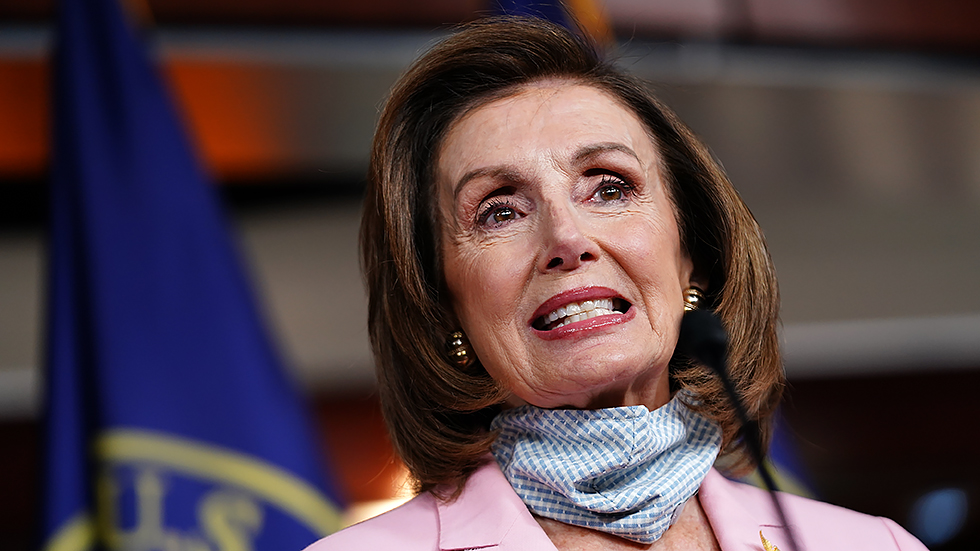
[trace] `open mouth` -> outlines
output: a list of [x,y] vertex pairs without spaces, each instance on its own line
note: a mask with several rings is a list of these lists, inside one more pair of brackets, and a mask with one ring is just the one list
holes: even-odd
[[535,329],[545,331],[555,330],[569,324],[600,316],[625,313],[632,305],[627,301],[620,298],[607,298],[605,299],[586,300],[579,302],[572,302],[535,319],[531,326]]

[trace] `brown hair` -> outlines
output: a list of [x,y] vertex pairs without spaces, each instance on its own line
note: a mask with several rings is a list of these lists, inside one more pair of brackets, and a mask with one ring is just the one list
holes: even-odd
[[[456,326],[442,276],[434,186],[434,164],[444,136],[452,124],[471,109],[516,92],[531,82],[555,78],[592,86],[609,94],[635,113],[645,125],[662,158],[662,167],[677,214],[681,241],[691,256],[697,273],[710,282],[706,306],[718,312],[730,334],[730,371],[753,419],[759,420],[766,442],[770,431],[769,417],[779,400],[784,382],[776,334],[778,294],[774,270],[759,226],[707,149],[677,117],[650,94],[640,82],[601,60],[593,47],[562,28],[537,19],[497,18],[469,24],[422,56],[395,85],[383,111],[374,140],[361,231],[361,255],[369,293],[369,330],[376,359],[382,408],[395,448],[410,470],[420,492],[444,483],[459,486],[481,462],[493,439],[487,428],[505,394],[477,361],[463,370],[450,363],[444,344]],[[717,379],[706,369],[677,356],[671,362],[671,387],[691,389],[701,404],[697,408],[722,425],[724,451],[738,468],[753,466],[742,450],[738,421]]]

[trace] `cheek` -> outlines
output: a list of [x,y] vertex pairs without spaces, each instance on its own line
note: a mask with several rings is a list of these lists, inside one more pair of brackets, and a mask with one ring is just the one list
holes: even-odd
[[493,246],[487,247],[464,245],[456,246],[446,258],[445,272],[448,286],[452,297],[454,310],[461,321],[470,325],[481,324],[491,321],[496,324],[512,318],[526,278],[526,270],[524,264],[527,255],[508,247]]
[[653,273],[662,273],[670,266],[676,266],[680,251],[679,237],[675,225],[661,216],[656,216],[644,213],[635,215],[623,221],[622,226],[615,231],[616,238],[612,246],[625,263],[634,267],[645,266]]
[[516,375],[513,358],[521,357],[521,338],[519,333],[522,322],[519,307],[527,275],[520,260],[528,256],[513,252],[502,253],[497,247],[468,249],[464,252],[454,254],[453,260],[446,263],[447,284],[451,293],[454,311],[475,353],[490,376],[506,388],[513,388]]
[[654,326],[662,329],[661,324],[668,318],[673,318],[672,312],[683,309],[682,293],[690,278],[690,263],[682,252],[675,223],[662,217],[645,216],[632,218],[629,228],[621,228],[618,233],[621,237],[615,241],[612,252],[630,279],[638,288],[648,309],[649,315],[661,321],[650,319]]

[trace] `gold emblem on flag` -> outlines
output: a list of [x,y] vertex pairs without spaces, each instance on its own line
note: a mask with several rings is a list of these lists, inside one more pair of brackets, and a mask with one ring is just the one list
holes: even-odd
[[[146,551],[170,550],[191,551],[245,551],[253,549],[253,541],[263,529],[267,509],[274,508],[307,528],[317,538],[339,530],[341,523],[340,511],[309,483],[259,458],[209,444],[162,433],[128,429],[115,429],[104,433],[96,440],[95,454],[101,467],[97,485],[97,506],[94,515],[81,512],[55,533],[46,546],[44,551],[87,551],[99,541],[109,550]],[[168,515],[168,495],[177,489],[181,484],[195,503],[190,518],[171,519]]]

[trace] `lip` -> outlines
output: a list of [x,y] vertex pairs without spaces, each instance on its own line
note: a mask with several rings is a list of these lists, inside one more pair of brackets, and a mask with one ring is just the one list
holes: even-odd
[[533,322],[540,317],[546,315],[560,307],[570,303],[601,299],[620,299],[625,300],[620,294],[609,288],[597,286],[590,286],[564,291],[548,299],[535,311],[528,323],[534,333],[545,340],[560,339],[581,332],[602,327],[623,323],[632,319],[635,315],[635,308],[631,307],[625,312],[601,316],[569,324],[559,328],[548,331],[539,330],[533,327]]

